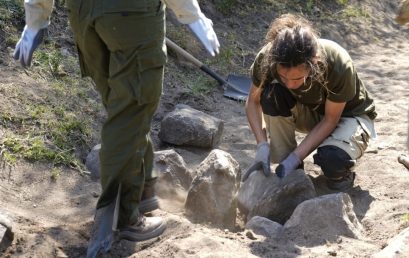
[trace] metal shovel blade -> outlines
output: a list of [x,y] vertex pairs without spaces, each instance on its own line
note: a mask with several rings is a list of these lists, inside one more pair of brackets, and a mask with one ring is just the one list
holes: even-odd
[[[227,79],[227,86],[224,92],[224,96],[231,99],[239,101],[246,101],[247,97],[249,93],[252,82],[250,78],[244,76],[236,75],[229,75]],[[234,87],[228,86],[230,85],[234,85]]]

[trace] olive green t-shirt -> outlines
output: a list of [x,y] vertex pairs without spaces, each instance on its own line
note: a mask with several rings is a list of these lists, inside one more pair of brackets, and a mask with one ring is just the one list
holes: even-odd
[[[324,77],[327,83],[326,88],[320,83],[309,78],[306,81],[300,88],[293,90],[289,90],[296,99],[296,100],[323,115],[325,110],[325,103],[326,99],[337,103],[346,102],[346,105],[341,116],[350,117],[366,114],[373,120],[376,116],[375,107],[374,102],[362,81],[360,80],[350,57],[346,50],[336,43],[332,41],[320,38],[319,43],[322,47],[325,54],[328,67]],[[261,64],[265,55],[272,48],[270,43],[262,48],[251,67],[251,75],[254,86],[263,87],[261,80]],[[276,80],[285,87],[275,71],[271,71],[267,76],[268,80],[264,83],[271,83]]]

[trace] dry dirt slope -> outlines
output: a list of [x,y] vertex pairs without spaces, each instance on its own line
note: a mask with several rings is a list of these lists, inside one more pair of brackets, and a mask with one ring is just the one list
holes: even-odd
[[[368,257],[385,246],[388,240],[409,225],[408,220],[403,218],[409,211],[409,172],[397,160],[397,156],[402,153],[409,154],[407,147],[409,100],[408,82],[409,74],[409,32],[392,24],[393,4],[372,1],[378,11],[377,20],[371,25],[373,32],[355,33],[346,25],[328,24],[329,29],[341,29],[325,32],[350,50],[357,67],[376,101],[379,116],[377,120],[378,139],[371,146],[357,167],[357,186],[349,192],[354,203],[354,209],[364,228],[365,239],[357,240],[340,237],[336,243],[329,243],[318,246],[308,246],[257,237],[254,241],[247,237],[244,232],[228,232],[203,225],[192,224],[183,217],[180,202],[166,203],[165,209],[156,213],[168,219],[168,229],[164,236],[154,240],[136,244],[125,241],[118,242],[108,257],[166,257],[249,257],[253,255],[261,257],[327,257],[336,253],[338,257]],[[48,164],[28,163],[21,160],[14,168],[6,167],[0,170],[0,208],[10,214],[15,220],[16,239],[3,256],[16,257],[53,257],[57,256],[84,257],[96,197],[100,191],[99,184],[73,170],[64,169],[56,181],[50,179],[50,168]],[[196,107],[223,119],[225,123],[224,136],[219,148],[231,153],[244,169],[250,163],[254,154],[254,140],[248,128],[242,105],[221,97],[217,89],[209,98],[200,97]],[[0,88],[22,88],[32,85],[48,84],[46,80],[40,78],[35,80],[24,73],[12,62],[8,60],[0,66]],[[177,148],[179,152],[192,168],[196,165],[211,151],[188,148]],[[163,112],[172,107],[169,103],[182,102],[195,105],[192,99],[170,94],[171,89],[166,89],[161,108]],[[306,172],[317,178],[316,185],[320,190],[319,170],[308,157],[306,165]],[[173,85],[170,81],[168,74],[166,86]],[[164,114],[159,112],[156,117],[160,118]],[[253,48],[253,56],[259,46]],[[183,72],[191,72],[184,67]],[[171,60],[170,69],[174,66]],[[372,36],[363,37],[367,33]]]

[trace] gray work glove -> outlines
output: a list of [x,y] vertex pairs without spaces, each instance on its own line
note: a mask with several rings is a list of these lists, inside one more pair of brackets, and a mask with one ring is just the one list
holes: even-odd
[[47,28],[38,29],[34,28],[31,28],[26,25],[21,35],[21,37],[17,44],[13,55],[14,59],[19,61],[24,68],[29,67],[31,64],[33,53],[42,42],[45,35],[47,31]]
[[289,154],[286,159],[285,159],[279,164],[275,170],[275,172],[279,178],[283,178],[288,175],[291,171],[295,170],[301,163],[301,161],[297,155],[293,152]]
[[258,143],[256,153],[255,160],[252,165],[248,168],[245,174],[243,175],[242,180],[243,182],[247,180],[251,173],[258,170],[262,170],[264,174],[267,178],[271,173],[270,164],[270,147],[268,142]]

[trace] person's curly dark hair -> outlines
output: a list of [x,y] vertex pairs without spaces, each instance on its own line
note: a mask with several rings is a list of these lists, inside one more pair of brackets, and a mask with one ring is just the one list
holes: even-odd
[[325,54],[318,41],[318,34],[313,28],[309,21],[299,15],[289,14],[285,14],[274,20],[271,24],[268,32],[265,38],[265,43],[270,45],[266,54],[261,62],[261,77],[262,87],[270,79],[268,75],[275,72],[277,63],[287,68],[294,67],[304,63],[310,71],[309,82],[318,81],[322,86],[326,88],[325,74],[327,67]]

